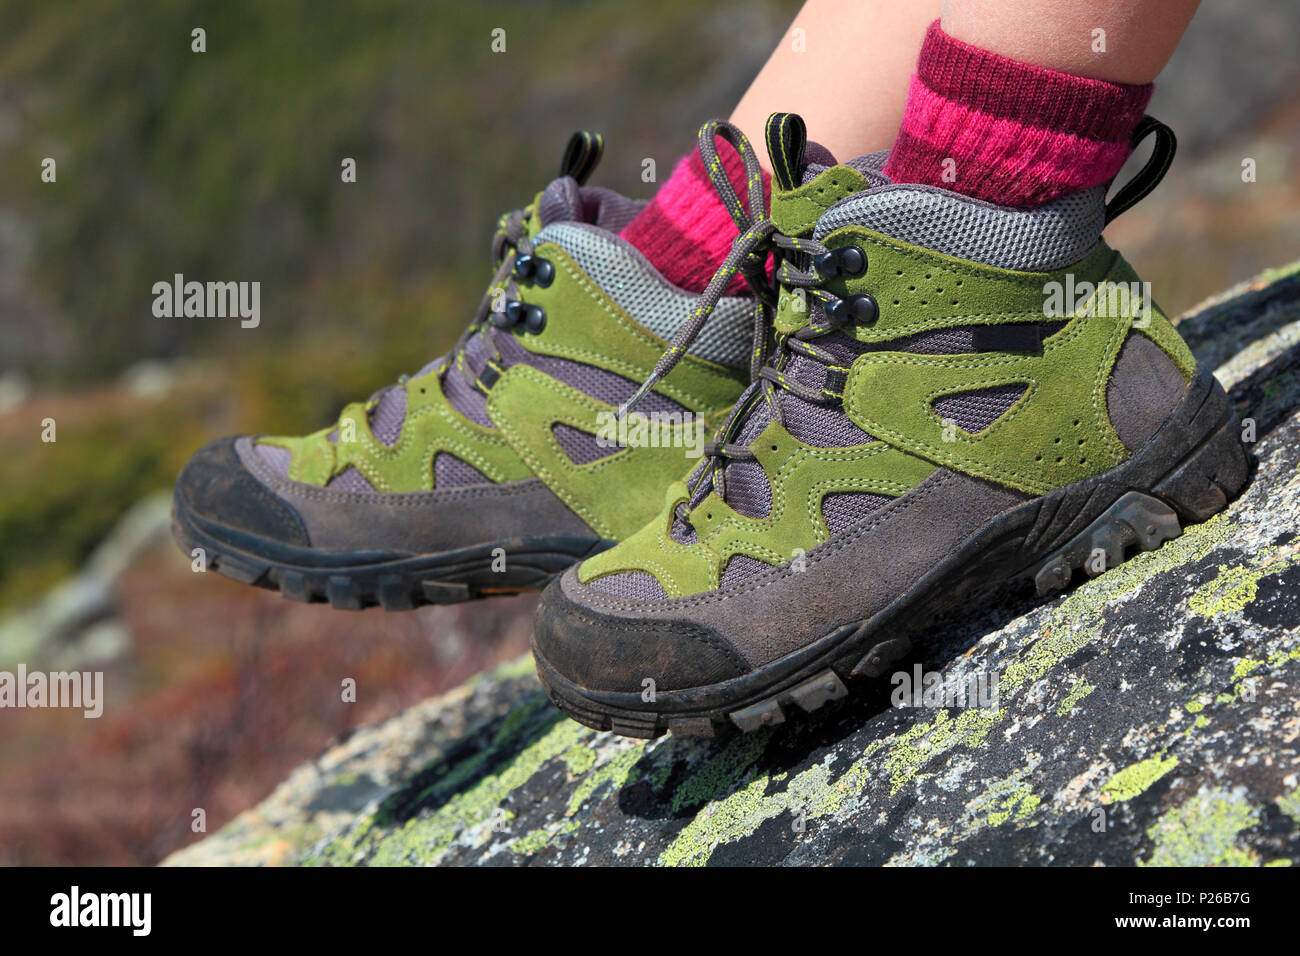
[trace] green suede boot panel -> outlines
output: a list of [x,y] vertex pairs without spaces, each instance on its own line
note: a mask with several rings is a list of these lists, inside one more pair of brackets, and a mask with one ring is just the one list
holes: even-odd
[[[1106,404],[1106,388],[1115,358],[1133,320],[1130,315],[1104,316],[1083,314],[1044,341],[1041,354],[1003,352],[934,356],[895,352],[866,353],[854,362],[845,391],[845,408],[851,419],[875,436],[946,467],[1037,495],[1104,471],[1129,458],[1110,422]],[[989,427],[973,435],[945,424],[931,406],[941,396],[1008,384],[1024,384],[1026,393]],[[1115,282],[1124,272],[1116,270],[1104,278]]]
[[350,467],[355,467],[378,492],[409,492],[430,490],[434,487],[433,458],[440,452],[450,453],[478,470],[494,483],[526,479],[531,475],[502,434],[464,418],[449,405],[441,389],[437,368],[421,376],[407,381],[407,414],[398,440],[391,448],[376,440],[370,430],[364,402],[350,403],[341,413],[337,423],[338,443],[331,443],[326,436],[335,429],[326,429],[300,439],[273,438],[260,440],[293,451],[288,478],[320,486]]
[[717,555],[705,546],[699,544],[688,546],[673,541],[669,535],[674,518],[674,509],[689,498],[689,490],[684,480],[677,480],[667,487],[660,508],[652,519],[612,548],[584,561],[578,568],[578,579],[585,583],[607,574],[633,570],[645,571],[655,576],[670,597],[678,597],[695,591],[683,590],[678,581],[706,582],[694,590],[702,591],[716,586],[719,572]]
[[[544,308],[548,319],[540,335],[518,333],[520,343],[531,351],[595,365],[641,383],[670,344],[633,320],[581,270],[561,247],[550,242],[537,245],[536,252],[553,262],[556,272],[550,287],[528,286],[521,293],[526,302]],[[746,374],[688,354],[654,390],[698,412],[712,413],[730,407],[746,385]]]
[[[846,226],[829,234],[824,243],[830,250],[857,244],[868,257],[868,273],[858,278],[828,280],[824,289],[840,298],[857,293],[871,293],[879,307],[879,317],[873,324],[850,326],[843,331],[864,342],[884,341],[938,328],[969,325],[1035,322],[1044,320],[1045,286],[1053,281],[1065,285],[1067,273],[1077,282],[1101,280],[1119,257],[1102,242],[1082,260],[1056,272],[1018,272],[974,263],[894,240],[858,226]],[[790,334],[809,323],[806,297],[782,287],[775,321],[778,331]]]
[[1055,272],[1017,272],[966,261],[887,238],[862,228],[849,226],[830,234],[826,244],[833,249],[856,244],[867,254],[869,265],[865,276],[847,280],[839,279],[826,282],[826,289],[838,297],[866,291],[876,298],[880,316],[872,325],[856,325],[844,330],[864,342],[878,342],[939,328],[968,325],[1037,322],[1045,320],[1046,285],[1055,282],[1064,285],[1071,274],[1076,283],[1103,279],[1119,257],[1102,242],[1083,259]]
[[880,442],[845,448],[813,448],[798,441],[781,426],[771,422],[750,446],[772,484],[772,506],[767,516],[757,519],[737,513],[715,493],[709,494],[689,515],[700,542],[687,547],[669,538],[674,508],[687,498],[685,485],[653,525],[654,534],[639,534],[611,550],[584,562],[579,573],[583,582],[613,571],[642,570],[655,575],[671,597],[714,590],[729,559],[740,553],[777,566],[829,539],[830,535],[821,511],[823,496],[837,492],[870,492],[898,497],[932,474],[935,465]]
[[786,235],[792,237],[810,235],[816,223],[829,207],[847,196],[867,189],[869,184],[859,171],[847,165],[837,165],[827,169],[810,181],[792,190],[787,191],[774,188],[771,195],[769,219]]
[[334,425],[308,435],[299,437],[273,436],[259,438],[257,443],[271,445],[289,450],[292,455],[287,476],[293,480],[322,487],[335,472],[334,445],[325,438],[333,430]]
[[[617,438],[608,431],[616,408],[592,398],[528,365],[515,365],[506,370],[489,394],[488,410],[494,421],[501,422],[502,433],[528,468],[595,531],[605,538],[623,538],[644,525],[657,511],[661,489],[684,476],[697,461],[687,457],[687,448],[702,449],[703,435],[686,434],[686,429],[700,427],[694,424],[671,427],[665,420],[656,421],[660,446],[609,447],[609,456],[584,464],[574,463],[559,445],[552,428],[559,423],[596,435],[608,435],[611,442]],[[646,418],[633,412],[628,418],[629,433],[635,435],[636,422]],[[717,422],[706,422],[703,434],[708,435]]]
[[[847,196],[867,189],[869,185],[861,173],[849,166],[837,165],[826,170],[815,178],[795,189],[787,191],[774,188],[772,192],[770,218],[785,235],[795,237],[810,235],[817,221],[829,207]],[[790,334],[808,324],[807,297],[792,293],[782,286],[779,292],[778,306],[774,318],[775,327],[779,332]]]

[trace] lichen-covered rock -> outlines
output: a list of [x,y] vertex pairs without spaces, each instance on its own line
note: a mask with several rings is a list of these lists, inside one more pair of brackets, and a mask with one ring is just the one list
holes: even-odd
[[789,721],[775,730],[716,741],[666,738],[646,743],[589,731],[552,709],[524,660],[366,733],[299,773],[266,802],[216,835],[172,858],[176,862],[300,862],[312,864],[1107,864],[1284,864],[1300,861],[1300,350],[1300,274],[1293,268],[1266,276],[1208,304],[1181,324],[1195,351],[1218,372],[1255,432],[1258,472],[1246,493],[1223,514],[1044,605],[1021,591],[1005,595],[974,618],[944,620],[924,632],[915,664],[941,675],[952,692],[996,674],[996,698],[979,707],[896,707],[888,681],[866,686],[840,706]]

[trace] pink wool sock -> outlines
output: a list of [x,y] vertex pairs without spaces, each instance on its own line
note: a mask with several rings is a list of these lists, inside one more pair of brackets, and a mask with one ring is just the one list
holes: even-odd
[[1131,151],[1130,138],[1152,94],[1153,85],[1134,86],[1080,77],[1016,61],[949,37],[936,21],[929,27],[911,84],[900,132],[883,172],[896,182],[932,185],[1002,205],[1031,208],[1068,193],[1105,183],[1114,177]]
[[[668,281],[689,292],[701,293],[728,253],[739,232],[709,179],[698,150],[692,150],[675,167],[649,204],[619,234],[643,253]],[[744,206],[748,203],[744,167],[740,157],[729,144],[720,140],[717,146],[724,168]],[[748,287],[738,275],[727,288],[727,295],[743,294]],[[770,192],[770,176],[763,172],[765,198]]]

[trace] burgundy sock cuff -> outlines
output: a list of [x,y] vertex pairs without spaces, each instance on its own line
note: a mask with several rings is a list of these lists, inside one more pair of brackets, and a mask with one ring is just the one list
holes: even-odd
[[1011,120],[1024,125],[1072,134],[1086,139],[1125,143],[1144,113],[1155,84],[1128,85],[1074,75],[1017,61],[979,48],[945,34],[937,20],[927,30],[915,76],[933,92],[949,100],[996,118]]
[[1073,75],[1025,63],[981,49],[945,34],[936,20],[927,31],[899,133],[883,172],[895,182],[938,186],[1005,206],[1032,207],[1072,192],[1109,182],[1131,151],[1130,138],[1152,95],[1153,84],[1127,85]]

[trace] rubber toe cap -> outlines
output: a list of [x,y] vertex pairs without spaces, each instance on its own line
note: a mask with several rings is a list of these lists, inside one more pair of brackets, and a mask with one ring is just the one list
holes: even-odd
[[223,438],[208,444],[198,451],[183,468],[178,479],[174,498],[181,518],[197,519],[207,532],[219,534],[221,530],[235,530],[286,544],[305,547],[311,544],[303,520],[293,508],[275,495],[245,468],[235,449],[235,438]]
[[711,629],[683,620],[654,620],[631,615],[621,617],[585,606],[567,595],[561,581],[575,574],[571,568],[562,579],[553,580],[542,594],[535,613],[534,647],[547,663],[575,685],[587,690],[601,692],[642,692],[646,678],[654,681],[658,691],[678,690],[718,683],[745,674],[749,669],[747,663],[727,640]]

